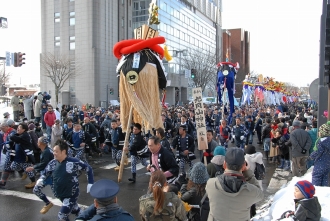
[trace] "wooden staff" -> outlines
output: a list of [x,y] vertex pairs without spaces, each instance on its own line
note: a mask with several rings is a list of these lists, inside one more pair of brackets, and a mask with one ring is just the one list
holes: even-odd
[[[129,145],[130,128],[132,119],[133,109],[133,105],[131,105],[129,115],[127,126],[126,134],[125,136],[124,147],[128,147]],[[122,156],[121,158],[119,171],[118,176],[118,182],[121,182],[123,173],[124,166],[124,162],[127,157],[127,151],[122,150]]]

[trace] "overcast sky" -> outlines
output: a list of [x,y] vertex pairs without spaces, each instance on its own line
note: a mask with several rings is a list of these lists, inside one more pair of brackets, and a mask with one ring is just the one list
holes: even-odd
[[320,27],[320,17],[322,13],[322,0],[279,0],[275,1],[265,0],[223,0],[223,16],[222,18],[223,28],[229,29],[234,28],[243,28],[250,32],[250,47],[251,69],[256,72],[265,76],[273,77],[277,80],[287,82],[291,82],[298,86],[305,86],[318,77],[319,71],[319,49]]
[[[250,47],[251,69],[265,76],[274,77],[276,80],[295,83],[298,86],[305,86],[318,77],[319,67],[319,47],[320,25],[320,17],[322,9],[322,0],[279,0],[275,1],[265,0],[223,0],[223,16],[222,18],[223,28],[243,28],[250,31],[251,44]],[[10,68],[12,75],[12,81],[18,83],[21,78],[22,84],[39,83],[40,79],[39,57],[41,49],[40,10],[40,0],[9,0],[1,2],[0,13],[0,17],[7,17],[8,21],[8,29],[0,29],[0,56],[5,56],[5,51],[16,52],[20,51],[26,53],[26,64],[19,68]]]

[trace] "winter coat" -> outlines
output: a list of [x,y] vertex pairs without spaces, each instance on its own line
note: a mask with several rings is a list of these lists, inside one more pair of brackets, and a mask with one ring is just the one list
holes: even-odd
[[162,211],[161,211],[159,216],[155,216],[153,213],[155,204],[155,200],[154,199],[153,194],[148,194],[143,196],[139,198],[139,209],[141,220],[144,221],[162,220],[167,221],[186,221],[187,219],[186,212],[183,204],[180,198],[172,192],[165,192],[165,197],[163,206]]
[[266,138],[270,138],[271,136],[271,131],[272,129],[270,124],[267,124],[262,130],[262,140],[264,140]]
[[11,102],[10,103],[13,109],[13,111],[19,111],[19,100],[18,96],[14,96],[11,98]]
[[79,221],[85,221],[89,220],[96,221],[134,221],[134,218],[128,212],[124,210],[120,207],[119,208],[115,210],[111,210],[107,212],[99,214],[97,214],[97,211],[94,205],[95,204],[93,204],[83,211],[79,213],[78,217],[74,220]]
[[22,134],[17,134],[17,133],[10,137],[10,140],[14,142],[15,144],[15,155],[13,160],[11,161],[14,161],[18,163],[22,163],[29,162],[34,164],[35,162],[35,160],[33,154],[32,140],[30,136],[27,132],[23,132]]
[[52,127],[51,140],[51,145],[50,145],[52,149],[54,147],[57,140],[61,139],[61,136],[63,132],[63,128],[59,125],[54,124]]
[[[312,142],[312,141],[307,131],[303,130],[298,128],[299,129],[295,129],[290,135],[290,141],[292,145],[291,148],[291,156],[294,157],[301,157],[306,156],[306,158],[309,154],[309,150],[311,146]],[[307,150],[305,154],[303,154],[301,153],[302,149],[303,148]]]
[[317,139],[318,133],[318,129],[316,128],[312,128],[311,130],[307,131],[312,141],[312,144],[309,150],[309,154],[310,153],[312,152],[315,145],[315,143]]
[[37,117],[41,117],[41,113],[42,103],[43,96],[40,94],[39,94],[35,103],[34,110],[34,116]]
[[[196,187],[193,187],[189,190],[187,190],[187,184],[183,184],[181,187],[180,191],[181,193],[181,200],[189,204],[190,205],[199,205],[205,193],[205,189],[202,193],[198,194],[197,191]],[[188,213],[189,220],[200,221],[201,221],[200,214],[200,210],[196,208],[192,208]]]
[[[250,170],[244,171],[243,174],[236,171],[227,170],[224,174],[208,180],[206,187],[206,191],[208,195],[210,204],[210,210],[208,218],[208,221],[230,221],[228,220],[237,221],[250,220],[250,207],[254,204],[258,202],[263,199],[263,192],[260,187],[258,182],[254,176],[254,173]],[[237,176],[232,176],[235,174]]]
[[295,205],[295,211],[294,215],[297,220],[302,221],[319,221],[321,217],[321,206],[319,202],[317,197],[312,197],[314,198],[307,199],[295,200],[296,204]]
[[226,156],[218,155],[217,155],[212,158],[211,163],[207,164],[207,170],[210,178],[216,177],[215,176],[215,174],[219,171],[221,175],[224,171],[223,165],[225,157]]
[[24,110],[25,112],[30,111],[33,109],[33,97],[29,98],[27,98],[23,100]]
[[54,112],[51,112],[47,111],[44,116],[44,120],[47,126],[51,127],[55,124],[56,116]]
[[329,171],[330,167],[330,137],[323,137],[325,138],[321,138],[317,144],[318,149],[315,151],[311,153],[310,157],[313,161],[314,159],[314,166],[313,175],[317,173],[323,173]]
[[[245,156],[245,160],[247,164],[247,168],[253,172],[254,172],[256,167],[256,163],[264,165],[263,160],[262,161],[263,156],[262,153],[258,152],[257,152],[253,154],[246,154]],[[260,188],[263,189],[262,186],[262,180],[258,180]]]

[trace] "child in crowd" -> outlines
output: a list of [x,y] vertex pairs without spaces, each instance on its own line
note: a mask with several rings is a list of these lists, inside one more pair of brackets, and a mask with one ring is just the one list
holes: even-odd
[[294,220],[305,221],[319,221],[321,217],[321,206],[319,202],[317,197],[314,197],[315,192],[315,188],[313,184],[306,180],[298,181],[295,185],[294,195],[295,199],[294,198],[295,204],[295,211],[288,211],[282,214],[281,219],[290,217],[294,219]]

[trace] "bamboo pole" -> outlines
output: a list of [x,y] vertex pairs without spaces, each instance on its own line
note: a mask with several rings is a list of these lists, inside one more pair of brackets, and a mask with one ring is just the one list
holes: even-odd
[[[127,126],[126,134],[125,136],[124,147],[128,147],[129,145],[130,127],[132,121],[133,109],[133,105],[131,105],[129,115]],[[127,158],[127,151],[122,150],[122,156],[121,158],[119,171],[118,176],[118,183],[120,183],[122,179],[123,172],[125,159]]]

